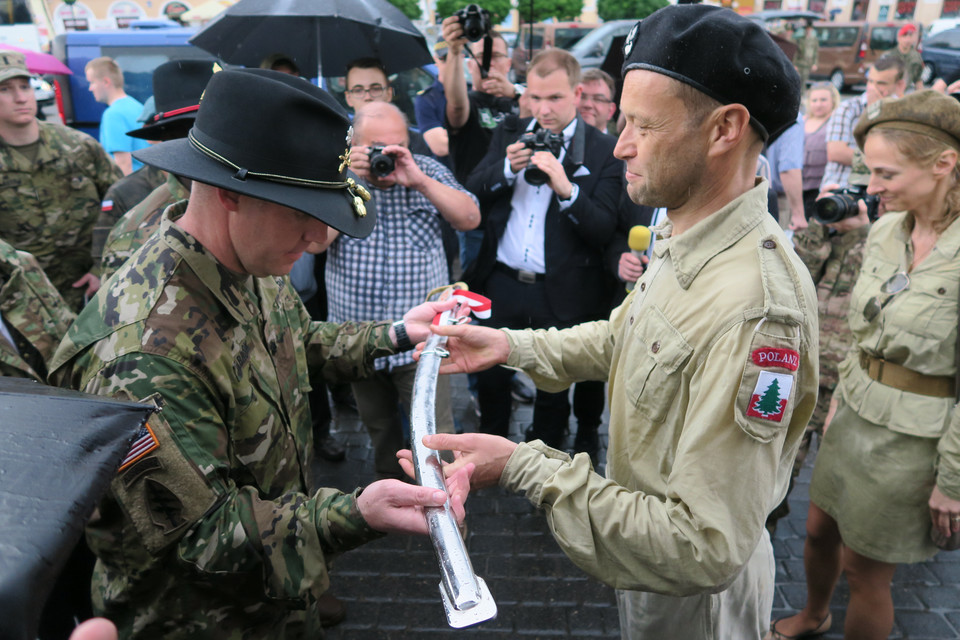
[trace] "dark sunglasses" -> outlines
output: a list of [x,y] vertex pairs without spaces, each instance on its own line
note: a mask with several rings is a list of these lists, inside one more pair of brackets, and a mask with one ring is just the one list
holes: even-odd
[[867,322],[872,322],[880,313],[883,309],[893,298],[896,294],[908,289],[911,280],[906,272],[898,272],[881,285],[881,291],[886,297],[881,301],[881,296],[875,296],[868,300],[863,312],[863,316]]

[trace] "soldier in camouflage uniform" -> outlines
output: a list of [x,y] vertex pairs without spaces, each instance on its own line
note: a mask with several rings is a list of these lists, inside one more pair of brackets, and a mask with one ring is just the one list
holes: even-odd
[[[156,111],[141,128],[128,132],[127,136],[152,141],[164,141],[185,138],[194,121],[199,100],[211,76],[219,66],[208,60],[178,60],[161,64],[153,73],[154,105]],[[105,250],[104,246],[112,229],[124,215],[159,188],[167,198],[167,205],[186,198],[189,187],[181,188],[167,172],[146,165],[137,171],[123,178],[111,187],[103,202],[101,213],[94,228],[92,254],[95,264],[108,263],[109,273],[100,272],[102,280],[108,278],[159,225],[159,216],[166,204],[156,214],[152,227],[132,249],[125,247],[122,260],[114,265],[117,255],[104,260]],[[159,206],[160,198],[154,196],[151,210]],[[136,216],[141,218],[145,215],[141,213]]]
[[[788,494],[768,518],[767,527],[773,533],[777,521],[789,514],[788,498],[795,479],[799,473],[811,446],[814,433],[821,437],[839,376],[837,367],[847,356],[853,344],[853,337],[847,319],[851,293],[859,274],[863,259],[863,251],[870,228],[870,222],[862,212],[859,216],[847,218],[831,224],[824,224],[813,217],[806,228],[796,231],[793,238],[796,252],[809,270],[817,289],[820,339],[819,390],[816,406],[802,438],[795,462]],[[850,186],[866,186],[869,180],[869,171],[863,161],[863,152],[858,149],[854,155],[850,180]]]
[[[211,79],[189,140],[169,141],[135,153],[140,160],[193,179],[190,201],[170,206],[158,230],[111,279],[74,324],[54,358],[52,378],[61,385],[105,395],[152,401],[161,409],[139,434],[86,533],[97,558],[93,589],[95,610],[117,623],[123,638],[322,638],[317,602],[329,585],[328,565],[337,555],[391,531],[427,533],[421,507],[442,505],[446,494],[394,480],[380,481],[352,493],[310,488],[311,424],[307,399],[311,376],[351,380],[373,371],[373,358],[394,353],[428,336],[429,320],[445,305],[425,304],[407,313],[403,321],[335,324],[311,321],[286,274],[311,241],[324,242],[328,224],[349,235],[365,237],[375,222],[375,213],[349,167],[349,120],[333,98],[304,80],[276,72],[257,70],[222,71]],[[449,485],[451,503],[461,517],[467,475]]]
[[18,251],[6,242],[0,241],[0,376],[31,378],[42,383],[46,382],[47,364],[75,316],[67,307],[33,256],[26,252]]
[[897,33],[897,47],[891,52],[902,60],[904,64],[904,77],[906,81],[907,92],[923,90],[922,76],[924,67],[922,57],[916,48],[918,35],[917,28],[911,24],[906,24]]
[[801,81],[801,90],[805,92],[811,71],[816,71],[819,52],[819,44],[817,36],[812,24],[808,22],[801,36],[796,41],[798,48],[794,57],[794,65],[800,75]]
[[144,243],[160,226],[163,212],[170,206],[189,197],[189,180],[164,172],[167,176],[166,182],[153,191],[141,202],[121,217],[111,230],[104,244],[102,259],[100,266],[101,277],[104,282],[112,276]]
[[18,249],[32,253],[51,281],[71,307],[78,309],[82,306],[85,290],[94,291],[100,282],[91,271],[93,264],[90,256],[92,229],[100,210],[103,197],[110,186],[123,175],[97,142],[87,135],[61,125],[38,121],[35,116],[36,103],[23,56],[13,52],[0,52],[0,237]]

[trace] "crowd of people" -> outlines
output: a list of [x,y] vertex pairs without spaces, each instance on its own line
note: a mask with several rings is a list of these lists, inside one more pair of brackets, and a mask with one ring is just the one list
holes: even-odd
[[[864,94],[844,101],[829,83],[806,84],[816,65],[816,40],[808,28],[793,61],[763,28],[727,9],[684,3],[662,9],[637,24],[626,40],[621,81],[600,70],[585,71],[567,51],[546,48],[529,62],[526,85],[510,83],[506,41],[495,30],[470,43],[457,16],[446,18],[434,54],[439,76],[416,100],[417,128],[397,103],[383,60],[360,58],[345,68],[345,109],[331,94],[300,77],[296,62],[280,52],[265,56],[260,69],[220,69],[207,61],[171,61],[156,68],[152,109],[124,94],[122,70],[109,58],[92,60],[85,71],[95,99],[106,104],[100,142],[64,126],[39,121],[23,55],[0,50],[0,365],[4,374],[156,406],[86,528],[85,543],[96,557],[91,586],[94,612],[112,621],[122,638],[316,637],[346,614],[327,573],[333,558],[387,533],[427,534],[422,508],[450,503],[461,522],[468,490],[493,485],[521,493],[544,512],[559,546],[582,570],[616,589],[623,638],[809,638],[831,628],[830,600],[841,571],[851,584],[845,638],[884,638],[894,625],[890,586],[896,564],[923,561],[960,533],[960,418],[957,414],[960,230],[960,101],[919,84],[906,26],[898,50],[871,63]],[[447,493],[416,486],[406,434],[418,346],[433,332],[448,336],[443,374],[468,374],[479,414],[478,433],[457,433],[446,376],[437,385],[437,431],[424,444],[449,452]],[[809,601],[797,615],[770,622],[775,574],[770,536],[815,434],[821,439],[812,482],[805,553]],[[352,493],[313,486],[310,461],[344,459],[333,432],[328,390],[351,397],[374,447],[374,478]],[[460,278],[492,302],[492,315],[473,324],[438,327],[431,320],[454,303],[425,302],[429,292]],[[533,421],[517,441],[509,429],[519,369],[535,382]],[[610,409],[605,475],[599,474],[599,427],[606,404]],[[631,247],[631,228],[653,226],[649,248]]]

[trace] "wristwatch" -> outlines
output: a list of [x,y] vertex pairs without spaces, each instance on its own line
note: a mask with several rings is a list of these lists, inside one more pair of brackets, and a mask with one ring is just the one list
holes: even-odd
[[392,324],[396,336],[397,346],[400,351],[408,351],[414,348],[415,345],[412,343],[406,330],[404,320],[398,320]]

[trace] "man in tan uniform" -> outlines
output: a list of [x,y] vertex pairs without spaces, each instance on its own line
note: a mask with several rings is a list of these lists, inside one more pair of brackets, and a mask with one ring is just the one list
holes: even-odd
[[800,98],[799,77],[789,61],[762,29],[731,11],[699,4],[664,7],[642,21],[626,39],[622,107],[627,122],[614,154],[627,162],[628,193],[635,202],[668,209],[668,222],[658,227],[653,259],[633,291],[607,321],[588,322],[566,330],[510,331],[466,325],[433,329],[449,336],[446,372],[476,370],[500,364],[521,368],[543,389],[557,392],[582,379],[609,380],[610,434],[606,479],[594,473],[587,455],[568,456],[537,441],[520,444],[485,434],[439,435],[424,439],[428,446],[462,452],[457,464],[476,461],[479,486],[494,484],[523,493],[544,510],[556,539],[570,558],[588,573],[618,589],[622,637],[634,639],[760,638],[768,626],[774,588],[774,559],[763,521],[785,494],[797,445],[816,402],[818,360],[817,301],[811,278],[766,208],[767,183],[754,175],[760,149],[794,122]]

